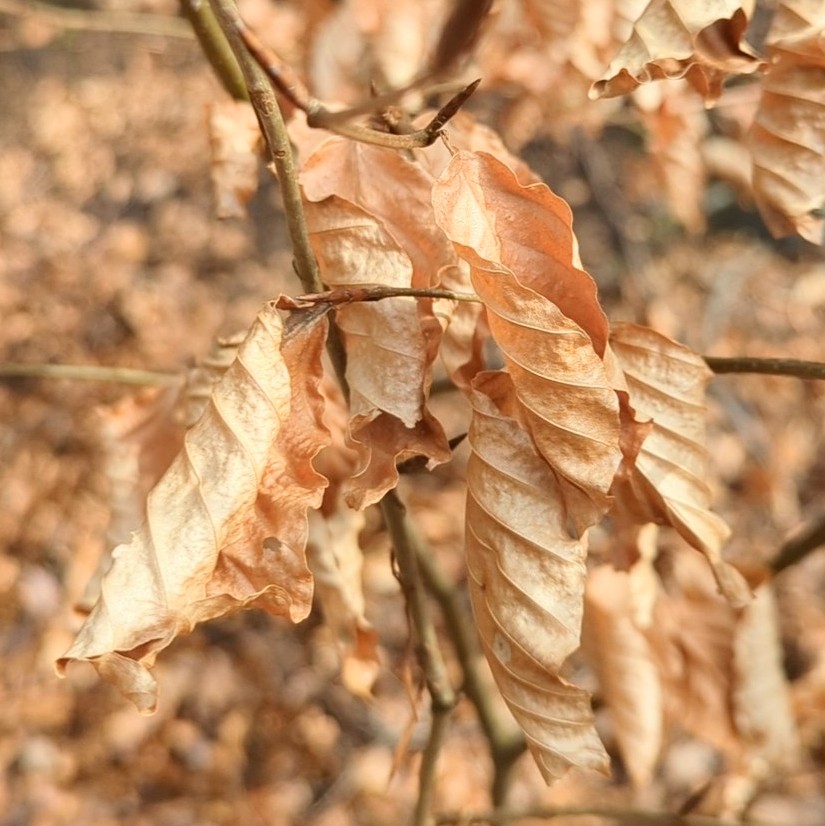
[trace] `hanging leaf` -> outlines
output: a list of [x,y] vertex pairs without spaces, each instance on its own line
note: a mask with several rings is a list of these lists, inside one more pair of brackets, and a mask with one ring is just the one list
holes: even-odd
[[568,528],[570,514],[561,487],[525,429],[512,417],[520,409],[514,386],[507,373],[482,373],[476,378],[471,396],[473,415],[469,436],[471,454],[467,469],[466,547],[471,599],[482,646],[503,697],[527,737],[529,747],[547,783],[559,778],[572,766],[607,771],[608,760],[595,729],[588,693],[559,676],[567,658],[579,646],[585,574],[585,542],[570,535]]
[[625,373],[632,407],[639,419],[652,419],[652,430],[644,440],[635,460],[625,461],[616,479],[613,491],[617,498],[617,513],[639,524],[650,522],[673,526],[687,542],[704,554],[711,566],[721,591],[733,605],[742,606],[751,600],[750,588],[737,570],[722,560],[721,549],[730,532],[723,520],[710,510],[710,491],[706,482],[709,458],[705,444],[705,387],[712,373],[699,355],[648,328],[631,324],[621,324],[614,327],[611,337],[612,348]]
[[720,97],[723,80],[731,73],[751,73],[760,68],[761,63],[743,40],[749,19],[742,0],[717,0],[709,3],[692,0],[651,0],[633,27],[632,34],[609,65],[602,78],[592,85],[591,98],[610,97],[626,94],[644,83],[665,79],[686,78],[702,95],[709,104]]
[[634,616],[631,574],[615,570],[612,566],[601,565],[589,573],[586,589],[585,618],[585,646],[598,676],[601,696],[610,710],[614,735],[625,767],[634,785],[640,787],[647,785],[651,779],[663,742],[664,714],[661,682],[657,664],[646,635]]
[[772,235],[779,237],[797,233],[811,243],[822,244],[825,239],[825,84],[825,6],[818,0],[789,0],[780,4],[766,45],[773,62],[762,84],[762,97],[748,138],[753,162],[752,186],[757,205]]
[[326,480],[312,468],[312,459],[329,439],[321,420],[323,408],[319,387],[326,322],[321,314],[301,314],[283,325],[276,311],[268,306],[259,314],[231,367],[216,387],[205,413],[185,437],[184,447],[149,495],[146,520],[129,542],[113,551],[113,564],[101,583],[101,595],[70,649],[57,663],[61,673],[72,660],[88,660],[143,711],[151,712],[156,706],[156,684],[149,670],[158,652],[197,623],[254,605],[297,622],[309,613],[313,580],[303,557],[307,533],[307,509],[319,507]]
[[[429,194],[432,181],[428,174],[393,151],[336,138],[323,143],[308,159],[301,173],[310,236],[324,282],[331,287],[347,287],[367,283],[399,287],[432,286],[441,267],[455,265],[456,257],[443,235],[433,225]],[[437,354],[441,328],[432,311],[431,302],[399,298],[341,308],[336,315],[347,347],[347,379],[351,390],[349,438],[362,460],[348,487],[347,500],[358,509],[376,501],[398,482],[396,464],[414,455],[424,455],[435,465],[451,457],[444,430],[426,407],[432,366]]]
[[528,428],[540,451],[556,472],[577,527],[582,532],[600,518],[608,506],[607,494],[620,459],[618,402],[602,358],[607,348],[607,321],[597,301],[594,280],[578,266],[578,255],[569,208],[544,185],[522,186],[506,166],[485,153],[457,152],[433,190],[436,219],[470,266],[473,286],[484,303],[493,338],[501,349],[518,394]]

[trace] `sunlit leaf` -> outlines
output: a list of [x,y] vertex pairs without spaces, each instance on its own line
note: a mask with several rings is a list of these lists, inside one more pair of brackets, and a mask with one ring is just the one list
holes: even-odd
[[611,338],[612,347],[626,375],[631,405],[640,419],[652,419],[652,430],[644,440],[635,461],[624,463],[613,489],[625,514],[634,513],[637,523],[651,522],[673,526],[686,541],[706,556],[720,589],[734,605],[741,606],[750,601],[750,589],[741,574],[722,560],[721,549],[730,532],[723,520],[710,510],[710,490],[706,482],[710,458],[705,443],[705,387],[712,373],[699,355],[648,328],[630,324],[614,326]]
[[594,727],[588,692],[562,679],[559,671],[579,643],[585,575],[585,544],[569,534],[567,509],[559,483],[527,433],[507,412],[519,409],[512,381],[506,373],[485,373],[476,379],[471,397],[474,412],[469,438],[472,453],[467,468],[466,546],[471,599],[483,648],[501,693],[528,738],[528,745],[548,783],[560,777],[572,766],[606,770],[608,760]]
[[146,712],[155,709],[156,685],[149,671],[157,653],[197,623],[253,605],[298,622],[309,612],[313,581],[304,559],[308,508],[319,507],[326,480],[312,468],[312,459],[329,439],[321,420],[324,405],[318,389],[326,322],[319,314],[298,316],[284,327],[276,311],[266,307],[258,316],[233,363],[213,392],[208,408],[186,436],[183,449],[149,495],[146,520],[128,544],[115,548],[112,566],[101,583],[101,595],[69,651],[57,662],[61,672],[71,660],[87,660]]
[[825,238],[825,45],[825,6],[817,0],[790,0],[780,4],[766,46],[773,62],[762,84],[762,96],[749,136],[749,144],[753,161],[753,191],[760,212],[772,234],[782,237],[796,232],[812,243],[821,244]]
[[437,220],[470,266],[473,286],[485,305],[489,326],[513,380],[532,437],[560,480],[563,496],[579,529],[584,530],[601,516],[608,504],[607,493],[619,462],[619,405],[602,359],[607,347],[607,321],[596,298],[596,287],[591,277],[580,268],[569,208],[544,185],[522,186],[506,166],[485,153],[458,152],[432,191]]
[[632,34],[591,90],[591,97],[610,97],[628,93],[641,84],[657,80],[685,77],[710,103],[719,97],[724,79],[731,73],[751,73],[762,65],[742,39],[749,19],[742,0],[652,0],[633,26]]

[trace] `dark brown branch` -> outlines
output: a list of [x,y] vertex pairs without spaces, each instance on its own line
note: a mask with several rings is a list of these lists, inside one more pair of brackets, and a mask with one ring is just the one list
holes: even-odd
[[334,306],[365,302],[370,302],[399,297],[444,299],[457,301],[476,302],[480,301],[477,295],[436,288],[419,288],[395,287],[377,284],[366,284],[356,287],[337,288],[324,292],[294,297],[282,294],[274,303],[275,308],[286,310],[306,310],[323,303]]
[[705,361],[713,372],[718,374],[745,373],[786,376],[814,380],[825,380],[825,363],[779,358],[733,357],[719,357],[703,356]]
[[426,147],[435,142],[446,124],[459,110],[473,93],[479,84],[480,79],[459,90],[436,114],[427,126],[422,129],[398,134],[389,133],[368,127],[351,123],[352,119],[361,115],[371,113],[396,102],[407,93],[424,85],[433,79],[429,74],[417,79],[405,87],[372,98],[364,105],[341,111],[331,111],[319,100],[311,96],[294,71],[271,50],[267,48],[236,13],[232,22],[238,37],[243,41],[247,50],[278,92],[294,106],[306,112],[309,127],[326,129],[342,136],[364,143],[400,150]]
[[797,563],[812,552],[825,544],[825,515],[823,515],[800,534],[785,542],[774,559],[770,564],[770,569],[776,574]]
[[401,584],[416,637],[417,655],[431,699],[432,718],[430,732],[423,756],[419,781],[419,793],[413,821],[414,826],[425,826],[428,822],[434,792],[436,763],[445,732],[449,716],[457,701],[439,645],[436,631],[430,613],[418,561],[423,552],[420,541],[406,519],[406,510],[395,491],[389,491],[381,501],[381,510],[390,535],[397,562]]

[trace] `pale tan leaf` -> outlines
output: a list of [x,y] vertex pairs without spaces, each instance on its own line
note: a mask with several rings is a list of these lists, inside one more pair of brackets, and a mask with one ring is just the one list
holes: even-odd
[[212,156],[211,163],[211,173],[217,216],[221,218],[246,217],[245,206],[257,190],[261,139],[260,129],[252,107],[247,101],[223,101],[210,104],[207,110],[207,118]]
[[597,672],[602,696],[611,713],[614,733],[623,762],[634,785],[643,786],[649,783],[662,746],[664,715],[662,689],[658,668],[646,635],[634,619],[633,595],[630,575],[603,565],[590,572],[587,580],[585,600],[585,649]]
[[316,512],[310,513],[307,560],[315,582],[316,598],[321,608],[325,623],[332,629],[342,651],[344,659],[342,676],[347,689],[360,696],[369,696],[379,670],[377,636],[366,616],[361,576],[363,559],[358,537],[365,524],[364,513],[347,508],[339,508],[327,518]]
[[790,767],[799,760],[799,739],[790,702],[789,689],[783,663],[783,648],[779,630],[779,617],[773,588],[771,582],[764,582],[755,589],[755,598],[743,611],[738,621],[734,643],[734,661],[735,683],[733,690],[733,703],[736,726],[755,765],[754,769],[764,775],[773,770]]
[[[311,239],[324,281],[331,286],[343,287],[369,283],[403,287],[432,285],[442,268],[454,266],[457,259],[449,243],[433,224],[430,197],[432,177],[417,165],[386,149],[361,145],[335,138],[322,144],[308,159],[301,173]],[[349,438],[362,459],[349,487],[348,502],[360,508],[376,501],[397,482],[396,463],[414,455],[424,455],[434,464],[448,460],[450,455],[444,430],[426,407],[432,366],[438,352],[441,327],[433,313],[431,302],[402,298],[341,308],[337,317],[347,343],[347,379],[351,389]]]
[[622,516],[638,523],[653,522],[674,527],[686,541],[706,556],[722,593],[735,605],[742,606],[750,600],[750,589],[741,574],[722,560],[721,549],[730,532],[723,520],[710,510],[710,491],[706,482],[709,466],[709,457],[705,443],[705,387],[712,373],[699,355],[650,329],[632,324],[621,324],[614,327],[611,337],[612,349],[625,372],[632,407],[639,419],[652,419],[652,430],[644,440],[635,461],[625,460],[613,488]]
[[797,233],[812,243],[822,244],[825,237],[825,95],[825,6],[817,0],[790,0],[780,5],[765,47],[772,58],[772,64],[762,84],[762,96],[749,136],[749,145],[753,161],[753,191],[760,212],[772,234],[779,237]]
[[[130,533],[139,527],[145,516],[146,495],[167,468],[182,446],[185,429],[180,414],[181,387],[147,388],[108,407],[98,409],[100,444],[104,461],[104,469],[109,485],[108,497],[110,520],[106,533],[106,546],[110,549],[129,540]],[[96,570],[75,607],[83,613],[89,613],[97,600],[102,577],[111,564],[111,551],[102,554]]]
[[564,680],[559,673],[569,655],[578,647],[581,627],[586,551],[583,541],[572,537],[568,530],[568,512],[559,484],[526,431],[508,413],[519,407],[512,381],[506,373],[484,373],[477,376],[471,396],[474,412],[469,438],[472,453],[467,468],[466,546],[471,599],[482,645],[502,695],[528,739],[528,745],[548,783],[562,776],[571,766],[606,770],[609,761],[594,728],[588,693]]
[[605,71],[603,77],[592,85],[591,98],[611,97],[628,93],[641,84],[656,80],[686,78],[710,104],[720,96],[722,84],[727,75],[734,73],[744,74],[756,71],[762,65],[742,39],[749,19],[742,0],[651,0],[633,27],[632,34]]
[[655,87],[644,87],[656,91],[654,102],[636,97],[636,102],[642,113],[642,121],[646,129],[647,149],[662,186],[669,210],[691,233],[700,233],[705,227],[704,199],[706,180],[706,168],[702,150],[703,139],[708,130],[707,115],[682,81],[667,81]]
[[254,604],[297,622],[309,612],[313,581],[304,559],[308,508],[319,507],[326,480],[312,468],[312,459],[329,439],[322,422],[321,355],[327,326],[322,316],[303,314],[283,325],[276,311],[269,306],[259,314],[231,367],[216,387],[207,410],[186,436],[183,449],[149,495],[146,520],[129,544],[119,546],[101,586],[101,596],[69,651],[57,663],[61,672],[71,660],[88,660],[144,711],[154,710],[156,689],[149,669],[159,651],[198,623]]
[[607,323],[596,297],[596,287],[590,276],[579,267],[569,208],[544,185],[521,186],[508,168],[487,154],[458,152],[434,187],[433,198],[437,220],[471,268],[473,286],[485,305],[489,326],[513,380],[528,428],[539,449],[557,475],[572,518],[582,532],[600,518],[608,504],[607,493],[619,463],[619,405],[603,360],[607,343]]
[[734,639],[737,612],[715,592],[713,578],[696,555],[683,552],[667,557],[671,567],[666,578],[667,595],[657,602],[648,635],[660,671],[666,715],[670,725],[679,727],[708,742],[730,756],[739,756],[741,741],[735,727],[732,704]]
[[245,331],[228,337],[219,338],[212,342],[209,352],[186,374],[184,393],[184,420],[187,427],[191,427],[200,417],[208,404],[214,387],[232,363],[245,336]]

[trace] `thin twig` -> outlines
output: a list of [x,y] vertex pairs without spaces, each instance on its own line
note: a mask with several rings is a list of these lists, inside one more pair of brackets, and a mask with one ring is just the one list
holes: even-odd
[[242,71],[215,17],[213,10],[207,0],[179,0],[181,12],[189,21],[203,52],[226,91],[236,100],[248,100],[249,96]]
[[770,565],[772,572],[776,574],[797,563],[812,552],[825,544],[825,515],[823,515],[800,534],[785,542]]
[[641,809],[603,806],[581,807],[542,807],[520,810],[499,809],[487,812],[464,812],[444,813],[435,817],[435,823],[439,826],[450,824],[459,824],[465,826],[472,824],[489,824],[493,826],[501,826],[526,819],[545,820],[563,816],[604,817],[629,826],[640,826],[645,823],[654,826],[768,826],[754,821],[730,821],[702,815],[684,815],[668,812],[659,812]]
[[93,31],[185,39],[193,39],[193,33],[189,24],[179,18],[153,14],[133,13],[67,8],[33,0],[0,0],[0,14],[23,17],[31,17],[63,29]]
[[238,33],[237,24],[239,17],[234,0],[210,0],[216,17],[242,69],[251,100],[267,144],[272,164],[281,189],[297,274],[304,289],[310,293],[318,293],[324,289],[315,257],[311,249],[292,149],[284,121],[274,91],[267,75],[248,51]]
[[417,653],[431,699],[432,719],[428,741],[423,754],[419,780],[419,793],[413,820],[414,826],[425,826],[428,822],[435,786],[435,769],[449,716],[457,701],[439,645],[436,631],[431,618],[418,561],[423,552],[420,541],[407,520],[404,506],[395,491],[389,491],[381,501],[381,510],[392,541],[403,589],[417,638]]
[[386,106],[395,103],[409,92],[422,87],[436,78],[430,73],[425,73],[406,86],[372,98],[365,104],[342,111],[331,111],[319,100],[311,96],[305,86],[292,69],[259,40],[253,32],[237,14],[233,20],[234,27],[250,54],[278,91],[294,106],[306,112],[309,127],[326,129],[340,135],[360,142],[400,150],[428,147],[437,139],[446,124],[459,110],[479,86],[480,79],[460,89],[436,114],[424,128],[399,134],[389,133],[369,127],[352,123],[352,119],[358,116],[377,111]]
[[417,298],[430,298],[479,303],[481,299],[475,294],[461,293],[439,288],[425,288],[397,287],[378,284],[365,284],[355,287],[337,288],[319,293],[294,297],[282,295],[273,303],[276,308],[284,310],[300,310],[309,309],[320,304],[336,306],[354,303],[371,302],[392,298],[404,297]]
[[[271,165],[279,182],[292,246],[295,271],[305,291],[309,293],[321,293],[324,289],[317,262],[311,247],[292,148],[282,114],[272,86],[267,75],[247,49],[238,32],[239,15],[234,0],[210,0],[218,22],[242,69],[251,100],[270,153]],[[344,395],[348,398],[348,388],[345,377],[346,367],[345,351],[340,332],[335,324],[331,324],[327,348]]]
[[37,378],[111,382],[135,385],[154,386],[169,386],[182,383],[180,374],[167,373],[119,367],[111,367],[91,365],[5,363],[0,365],[0,379],[19,378]]
[[816,380],[825,380],[825,363],[782,358],[730,357],[719,357],[703,356],[703,358],[713,372],[718,374],[739,373],[764,374],[785,376]]
[[494,806],[501,806],[505,802],[510,771],[516,761],[526,750],[525,740],[520,730],[509,724],[498,712],[483,678],[481,668],[482,654],[472,630],[472,623],[465,609],[459,592],[441,570],[432,552],[421,543],[417,543],[415,547],[419,566],[427,588],[439,605],[444,616],[446,630],[461,666],[464,679],[462,688],[475,708],[483,731],[487,739],[494,770],[494,775],[491,795]]

